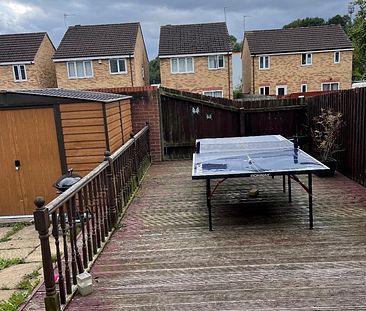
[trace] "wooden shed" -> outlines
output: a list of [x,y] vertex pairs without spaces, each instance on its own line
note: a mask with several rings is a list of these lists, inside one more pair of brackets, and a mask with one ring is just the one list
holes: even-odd
[[104,153],[107,149],[113,152],[129,139],[132,131],[130,96],[115,94],[63,89],[41,89],[35,90],[0,91],[0,216],[21,215],[27,215],[32,214],[34,207],[33,201],[36,196],[40,195],[45,197],[47,202],[51,201],[56,195],[56,189],[51,186],[68,168],[73,168],[75,173],[84,175],[97,166],[104,158]]

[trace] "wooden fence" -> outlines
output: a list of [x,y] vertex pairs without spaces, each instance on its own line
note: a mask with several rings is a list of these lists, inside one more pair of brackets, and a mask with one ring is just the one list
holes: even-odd
[[[111,155],[107,151],[105,161],[67,190],[47,205],[41,197],[36,198],[35,203],[37,207],[34,213],[35,227],[39,234],[41,246],[45,287],[46,291],[45,302],[45,310],[59,310],[63,309],[76,290],[77,280],[77,275],[90,269],[92,264],[116,227],[118,218],[122,215],[139,184],[140,180],[151,162],[149,151],[149,127],[147,126]],[[56,264],[52,263],[51,243],[54,243],[56,251]],[[59,282],[55,285],[54,273],[59,274]]]
[[339,140],[340,148],[344,150],[335,155],[338,161],[338,170],[348,177],[356,181],[362,185],[366,186],[366,88],[358,88],[360,89],[349,90],[307,98],[308,110],[308,116],[310,127],[315,116],[320,114],[322,108],[331,108],[342,113],[345,124],[342,128]]
[[162,142],[164,150],[164,159],[190,158],[193,152],[196,138],[245,136],[271,134],[280,134],[290,138],[294,136],[307,137],[306,126],[307,122],[306,115],[306,105],[302,99],[289,99],[257,100],[252,102],[242,101],[232,101],[227,99],[206,97],[202,95],[162,88],[160,100],[162,123]]

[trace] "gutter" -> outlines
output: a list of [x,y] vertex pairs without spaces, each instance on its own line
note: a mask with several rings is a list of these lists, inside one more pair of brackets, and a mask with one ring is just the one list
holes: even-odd
[[133,75],[132,68],[132,59],[130,54],[128,58],[129,58],[130,69],[131,75],[131,86],[134,87]]
[[231,86],[231,82],[230,75],[231,74],[230,69],[230,54],[228,51],[227,55],[228,59],[228,79],[229,95],[229,99],[231,99],[231,90],[230,92],[231,87],[229,86]]

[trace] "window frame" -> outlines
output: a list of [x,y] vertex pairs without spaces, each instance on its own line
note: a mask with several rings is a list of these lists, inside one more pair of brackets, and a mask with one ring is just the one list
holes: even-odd
[[[340,89],[340,82],[322,82],[321,85],[321,91],[339,91]],[[336,84],[338,85],[337,90],[332,90],[331,86],[332,84]],[[327,83],[330,87],[330,89],[329,90],[325,90],[323,89],[324,85],[326,85]]]
[[[26,65],[24,64],[15,64],[17,65],[12,65],[12,67],[14,82],[20,83],[18,82],[24,82],[28,81],[27,76]],[[24,69],[24,73],[25,77],[24,80],[21,75],[21,67],[25,68]],[[16,67],[18,71],[18,75],[20,79],[16,79],[15,70]]]
[[[335,51],[334,54],[333,60],[335,64],[339,64],[341,61],[341,52],[339,51]],[[338,61],[336,61],[336,54],[338,54]]]
[[[270,68],[270,56],[268,55],[262,55],[257,57],[259,57],[259,70],[269,70]],[[265,58],[268,58],[268,67],[261,67],[261,59],[264,59],[263,63],[265,66]]]
[[[260,86],[259,89],[259,95],[265,95],[269,95],[270,93],[270,86]],[[265,93],[267,87],[268,89],[268,94]],[[261,92],[261,91],[263,88],[264,92],[263,94]]]
[[[307,83],[302,83],[304,84],[301,84],[300,88],[300,92],[303,93],[308,91],[308,87]],[[303,91],[303,87],[305,86],[305,91]]]
[[[93,64],[92,60],[88,60],[82,61],[82,60],[80,61],[70,61],[66,62],[67,71],[68,77],[68,79],[72,80],[79,79],[87,79],[92,78],[94,77]],[[84,75],[83,77],[79,77],[77,74],[77,69],[76,63],[81,63],[79,62],[83,63],[83,67]],[[90,63],[91,67],[91,75],[89,76],[86,75],[86,70],[85,63]],[[73,64],[74,66],[75,73],[76,75],[73,77],[70,76],[69,64]]]
[[[174,57],[170,58],[170,64],[171,74],[185,74],[194,73],[194,57],[190,56],[186,56],[188,57]],[[179,71],[179,59],[184,59],[185,61],[185,67],[186,71],[183,72]],[[192,71],[187,71],[187,60],[188,58],[192,59]],[[178,71],[177,72],[173,72],[173,60],[177,59],[177,67]]]
[[[276,85],[276,96],[283,96],[288,94],[288,86],[286,85]],[[279,95],[278,93],[278,89],[280,88],[284,88],[284,90],[285,90],[283,95]]]
[[[207,96],[215,97],[218,98],[222,98],[224,97],[224,93],[223,90],[209,90],[205,91],[202,91],[202,95]],[[207,93],[212,93],[215,92],[220,92],[222,96],[221,97],[219,96],[213,96],[205,94]]]
[[[301,58],[300,60],[301,66],[310,66],[314,63],[312,63],[313,53],[301,53]],[[309,54],[310,56],[310,63],[307,63],[308,57]],[[303,63],[303,55],[305,55],[305,63]]]
[[[208,58],[208,69],[211,70],[217,70],[224,69],[225,67],[225,58],[223,54],[218,54],[214,55],[209,55]],[[216,58],[217,66],[218,67],[212,67],[211,69],[210,64],[210,58],[211,58],[214,57]],[[219,65],[219,58],[222,57],[222,62],[223,64],[221,68]]]
[[[126,74],[128,73],[127,63],[126,58],[111,58],[113,59],[109,59],[109,71],[111,75]],[[112,72],[111,67],[111,61],[117,61],[117,65],[118,71],[116,72]],[[125,70],[123,71],[120,70],[119,60],[120,61],[123,60],[124,62]]]

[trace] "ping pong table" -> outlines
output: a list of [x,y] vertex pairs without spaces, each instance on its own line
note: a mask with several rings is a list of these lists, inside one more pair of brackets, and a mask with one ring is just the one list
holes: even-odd
[[[283,176],[283,190],[285,193],[286,181],[286,175],[288,178],[288,188],[289,202],[292,202],[291,191],[291,179],[300,184],[308,194],[309,220],[309,228],[313,228],[312,176],[312,174],[330,169],[329,168],[299,148],[296,137],[294,143],[280,135],[264,135],[260,136],[237,137],[223,138],[208,138],[196,140],[196,151],[193,155],[192,175],[192,179],[206,179],[206,199],[208,210],[209,226],[209,230],[212,231],[212,197],[218,185],[228,178],[243,177],[266,177]],[[306,186],[296,175],[306,174],[308,177],[308,183]],[[211,190],[211,179],[221,179],[213,190]]]

